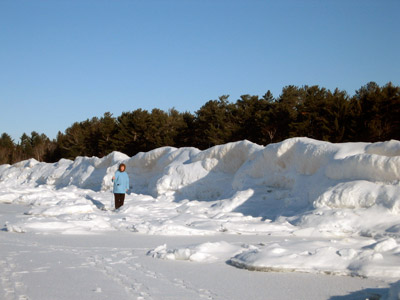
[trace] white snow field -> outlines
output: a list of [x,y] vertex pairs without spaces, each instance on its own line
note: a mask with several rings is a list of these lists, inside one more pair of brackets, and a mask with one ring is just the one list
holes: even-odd
[[[103,158],[78,157],[73,161],[63,159],[54,164],[42,163],[32,159],[11,165],[0,165],[0,293],[0,299],[307,299],[347,300],[352,299],[400,300],[400,141],[334,144],[305,138],[293,138],[265,147],[245,141],[216,146],[204,151],[192,148],[165,147],[130,157],[116,151]],[[124,206],[115,212],[112,207],[111,179],[121,162],[126,164],[131,183],[131,192],[126,198]]]

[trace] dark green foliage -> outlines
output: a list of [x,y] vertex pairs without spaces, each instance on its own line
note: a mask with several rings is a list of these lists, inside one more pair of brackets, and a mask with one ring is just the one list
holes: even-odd
[[356,93],[355,98],[358,102],[360,113],[358,117],[358,127],[360,131],[357,137],[361,140],[370,142],[380,140],[395,139],[399,139],[400,129],[399,125],[400,113],[400,87],[394,87],[391,82],[381,88],[375,82],[371,82],[361,88]]
[[[300,114],[303,113],[302,108],[305,96],[304,95],[304,89],[293,86],[288,86],[283,88],[282,93],[278,99],[275,108],[275,116],[273,121],[277,126],[277,139],[282,140],[286,138],[297,136],[299,135],[295,130],[294,125],[298,120],[299,108],[300,110]],[[303,127],[303,131],[305,130]]]
[[0,164],[9,164],[13,163],[13,154],[15,150],[15,146],[13,141],[11,137],[7,134],[3,133],[0,138]]
[[130,156],[164,146],[184,147],[189,146],[205,149],[215,145],[246,139],[259,144],[265,145],[272,142],[278,142],[290,137],[303,136],[333,142],[346,142],[357,141],[374,142],[400,138],[400,88],[389,83],[382,87],[372,81],[358,90],[353,97],[349,97],[346,92],[336,89],[332,92],[318,86],[309,86],[297,87],[292,85],[284,87],[280,96],[275,99],[269,90],[264,96],[244,95],[234,103],[230,103],[226,95],[207,102],[194,114],[187,112],[181,113],[172,108],[167,112],[155,108],[150,112],[140,109],[123,113],[116,118],[110,113],[106,113],[100,118],[95,117],[82,122],[76,122],[66,129],[64,133],[59,132],[57,138],[51,142],[44,134],[32,132],[30,137],[24,133],[17,144],[4,132],[0,138],[0,164],[11,163],[30,158],[34,158],[40,161],[54,162],[62,158],[73,159],[77,156],[95,156],[102,157],[115,150],[123,152]]
[[196,112],[196,124],[194,132],[196,138],[195,141],[195,146],[201,149],[205,149],[215,145],[222,144],[233,140],[237,127],[233,114],[234,106],[228,102],[228,96],[224,95],[217,100],[210,100]]
[[234,140],[242,140],[247,139],[259,144],[267,144],[271,142],[276,131],[276,128],[271,121],[273,117],[273,103],[274,99],[271,93],[268,91],[260,100],[258,96],[243,95],[236,103],[234,112],[235,116],[236,131]]
[[334,93],[324,88],[320,88],[317,86],[303,86],[297,95],[298,99],[295,111],[298,112],[292,115],[297,117],[290,124],[290,136],[304,136],[320,140],[336,142],[342,141],[345,134],[346,126],[346,117],[349,101],[347,94],[336,89]]
[[26,159],[33,158],[39,161],[46,161],[50,154],[54,151],[55,147],[55,142],[50,140],[46,135],[37,133],[38,132],[33,131],[29,137],[25,132],[21,137],[19,144],[15,145],[13,141],[9,135],[5,133],[2,134],[0,140],[0,164],[4,164],[7,163],[11,164]]
[[196,137],[193,133],[195,132],[196,126],[196,117],[192,114],[189,112],[184,112],[186,113],[180,114],[181,118],[179,129],[175,138],[175,147],[181,147],[192,146],[196,145]]

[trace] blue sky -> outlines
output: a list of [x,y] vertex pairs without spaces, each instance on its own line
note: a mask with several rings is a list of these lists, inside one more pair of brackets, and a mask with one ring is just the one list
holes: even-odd
[[22,133],[36,131],[55,139],[58,130],[62,132],[74,122],[102,115],[108,111],[117,116],[124,111],[159,108],[165,110],[173,107],[182,112],[196,112],[206,101],[230,94],[230,101],[235,102],[242,94],[264,95],[269,89],[277,98],[285,85],[318,85],[332,90],[337,87],[351,94],[370,81],[383,85],[390,81],[400,86],[400,1],[396,0],[292,0],[269,1],[265,0],[42,0],[0,0],[0,133],[7,132],[17,143]]

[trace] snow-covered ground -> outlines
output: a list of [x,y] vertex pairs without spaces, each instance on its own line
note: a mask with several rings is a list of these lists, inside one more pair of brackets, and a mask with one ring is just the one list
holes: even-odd
[[[364,299],[399,299],[400,283],[400,142],[332,144],[305,138],[295,138],[265,147],[244,141],[214,147],[204,151],[193,148],[165,147],[131,157],[115,152],[101,159],[80,157],[73,161],[62,160],[54,164],[40,163],[32,159],[12,165],[0,165],[0,194],[1,220],[4,225],[0,235],[0,281],[3,299],[70,299],[76,295],[81,299]],[[132,187],[123,207],[117,211],[112,211],[111,178],[122,161],[126,164]]]

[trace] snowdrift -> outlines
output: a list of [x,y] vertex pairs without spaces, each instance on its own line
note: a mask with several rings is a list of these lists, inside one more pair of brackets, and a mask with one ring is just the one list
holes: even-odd
[[[379,207],[397,215],[400,211],[400,141],[392,141],[372,144],[362,143],[333,144],[305,138],[293,138],[277,144],[273,144],[263,147],[247,141],[243,141],[214,147],[204,151],[193,148],[182,148],[164,147],[145,153],[140,153],[131,158],[119,152],[114,152],[101,159],[94,157],[79,157],[72,161],[63,159],[54,164],[40,163],[33,159],[10,165],[0,165],[0,183],[2,188],[18,188],[22,186],[36,187],[45,185],[60,189],[72,186],[95,191],[110,191],[112,183],[111,179],[121,162],[126,163],[131,182],[132,192],[157,197],[166,196],[176,201],[186,199],[190,200],[209,201],[232,198],[235,193],[251,189],[266,198],[274,198],[275,202],[282,202],[267,209],[274,211],[274,216],[293,214],[298,215],[299,211],[320,208],[349,208],[353,209]],[[8,196],[2,196],[2,202]],[[282,205],[281,210],[276,210]]]
[[[234,234],[258,234],[296,237],[302,242],[270,244],[246,247],[233,255],[231,250],[238,247],[222,244],[232,256],[225,258],[233,265],[256,270],[289,270],[369,276],[400,276],[399,264],[400,248],[400,142],[395,140],[377,143],[355,143],[335,144],[304,138],[294,138],[264,147],[247,141],[242,141],[213,147],[204,151],[193,148],[164,147],[130,157],[116,151],[103,158],[78,157],[73,161],[64,159],[52,164],[38,162],[32,159],[15,164],[0,166],[0,202],[30,205],[29,218],[23,222],[5,225],[6,230],[15,232],[36,231],[60,231],[64,233],[91,233],[107,230],[127,230],[149,234],[218,234],[222,232]],[[103,209],[110,208],[112,177],[121,162],[126,164],[131,183],[131,194],[127,196],[126,203],[117,214]],[[199,259],[205,254],[195,255],[198,248],[182,251],[168,250],[164,245],[151,253],[158,258],[178,256]],[[326,239],[363,238],[362,242],[342,244],[323,246],[312,241],[305,243],[304,239],[322,238]]]

